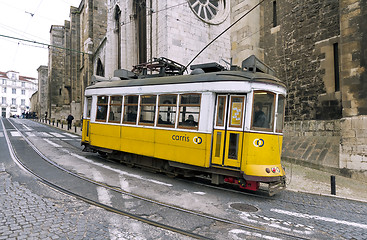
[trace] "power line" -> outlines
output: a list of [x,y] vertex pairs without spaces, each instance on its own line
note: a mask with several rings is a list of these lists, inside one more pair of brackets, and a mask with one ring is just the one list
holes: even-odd
[[44,41],[48,41],[45,39],[40,37],[23,31],[9,26],[4,24],[0,23],[0,27],[1,27],[7,30],[8,31],[12,32],[23,37],[27,37],[26,35],[30,36],[31,37],[40,39]]
[[29,42],[35,44],[43,45],[49,47],[47,48],[52,47],[57,48],[73,52],[77,52],[78,53],[92,55],[92,53],[89,53],[73,49],[61,47],[59,46],[48,44],[35,41],[20,38],[4,35],[0,34],[0,37],[9,38],[7,39],[12,39],[25,42]]
[[185,67],[183,71],[187,70],[188,66],[206,49],[215,41],[231,28],[236,24],[250,13],[262,3],[266,0],[261,0],[260,2],[253,7],[247,12],[234,22],[222,32],[216,37],[211,41],[200,51],[195,56]]
[[[38,10],[42,2],[38,5],[36,10],[33,12],[29,10],[27,11],[26,9],[17,7],[17,6],[12,5],[8,3],[1,1],[0,2],[0,3],[16,10],[23,13],[31,15],[32,17],[38,17],[44,19],[45,19],[51,22],[56,22],[60,20],[58,20],[49,18],[45,16],[41,15],[37,13],[36,15],[36,13]],[[32,15],[33,13],[33,16]]]
[[[187,4],[187,1],[180,3],[175,5],[160,9],[161,10],[154,11],[151,7],[150,9],[146,8],[146,11],[147,15],[151,15],[156,14],[163,11],[169,10],[169,9],[181,6]],[[123,26],[129,24],[130,24],[134,21],[128,21],[126,22],[121,22],[120,25]]]

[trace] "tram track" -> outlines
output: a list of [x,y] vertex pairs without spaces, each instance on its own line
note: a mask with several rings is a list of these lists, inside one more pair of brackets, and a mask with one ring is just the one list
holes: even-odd
[[[147,204],[152,204],[152,207],[166,208],[175,211],[181,215],[185,214],[192,218],[200,218],[219,223],[226,224],[250,231],[260,234],[271,234],[272,237],[277,237],[280,239],[309,239],[304,237],[278,231],[269,231],[269,229],[253,226],[239,222],[218,217],[168,204],[151,199],[135,194],[123,190],[94,180],[78,174],[67,169],[54,162],[46,156],[25,136],[21,132],[10,120],[9,122],[25,141],[30,148],[42,159],[54,168],[70,176],[71,177],[92,185],[105,188],[118,194],[122,194],[146,203]],[[99,201],[82,195],[49,180],[38,173],[30,166],[22,160],[16,150],[13,146],[7,134],[7,131],[2,121],[1,121],[4,129],[4,133],[12,158],[28,172],[38,179],[38,180],[52,188],[88,203],[99,207],[111,212],[125,216],[151,225],[197,239],[211,239],[211,236],[207,236],[195,233],[175,226],[171,226],[167,224],[149,219],[140,215],[110,206]]]

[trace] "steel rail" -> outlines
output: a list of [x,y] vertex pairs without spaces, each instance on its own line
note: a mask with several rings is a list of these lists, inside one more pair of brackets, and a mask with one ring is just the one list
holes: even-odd
[[[122,194],[147,202],[152,203],[157,205],[193,215],[220,222],[223,223],[232,225],[253,231],[258,232],[269,234],[278,234],[278,235],[290,237],[294,239],[310,239],[290,234],[277,231],[269,231],[262,228],[252,226],[242,223],[231,220],[226,219],[195,211],[182,208],[172,205],[164,203],[154,200],[135,194],[130,193],[125,191],[94,180],[88,178],[80,175],[69,170],[64,168],[51,160],[40,151],[27,137],[23,135],[15,125],[10,121],[9,121],[18,132],[20,135],[37,154],[48,163],[65,172],[73,176],[83,180],[116,192]],[[208,239],[207,237],[201,236],[204,239]],[[94,199],[89,201],[94,202]],[[121,210],[116,209],[117,212]],[[152,221],[147,219],[146,219],[146,221]],[[114,211],[113,209],[108,211]],[[112,207],[105,205],[110,208]],[[127,214],[131,214],[126,212],[125,212]],[[165,229],[167,228],[161,227]],[[140,218],[139,216],[136,217]]]
[[[174,227],[151,220],[139,216],[107,205],[82,196],[76,193],[70,191],[60,186],[49,181],[33,171],[22,162],[18,157],[15,151],[9,138],[5,127],[2,120],[1,121],[3,127],[4,135],[6,140],[11,158],[24,170],[46,185],[56,190],[68,195],[76,198],[92,205],[99,207],[108,211],[122,215],[142,222],[147,224],[177,233],[197,239],[211,239],[204,236],[187,231]],[[29,140],[14,126],[14,124],[9,121],[13,126],[21,135],[25,139],[28,144],[30,144]],[[37,149],[37,153],[43,158],[44,155]],[[81,179],[85,180],[85,179],[78,177]],[[88,182],[93,182],[92,180]],[[56,166],[55,164],[52,165]],[[66,172],[70,173],[69,171]]]

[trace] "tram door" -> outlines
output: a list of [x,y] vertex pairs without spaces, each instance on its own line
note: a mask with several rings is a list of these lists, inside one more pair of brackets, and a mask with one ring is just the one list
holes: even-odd
[[216,117],[214,125],[213,138],[212,161],[212,165],[218,165],[223,167],[240,168],[242,155],[243,127],[243,123],[245,107],[245,95],[218,95],[216,102]]

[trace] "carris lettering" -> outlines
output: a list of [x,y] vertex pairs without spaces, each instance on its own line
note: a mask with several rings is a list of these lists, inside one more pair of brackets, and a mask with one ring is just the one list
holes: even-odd
[[190,141],[190,137],[185,134],[184,136],[182,135],[172,135],[172,140],[177,141],[189,142]]

